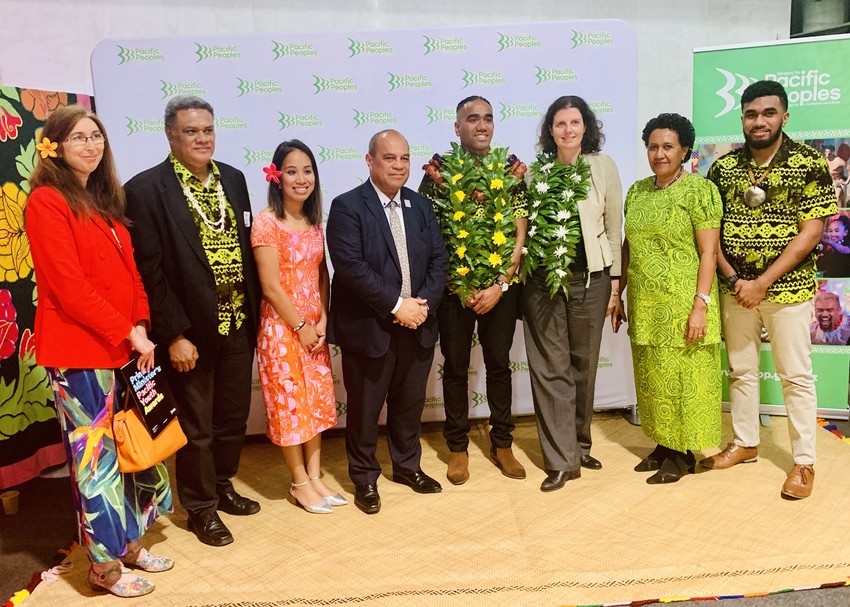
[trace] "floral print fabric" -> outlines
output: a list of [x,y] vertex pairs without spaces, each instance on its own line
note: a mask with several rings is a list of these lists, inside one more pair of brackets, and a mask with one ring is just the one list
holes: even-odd
[[[278,315],[266,298],[261,304],[257,348],[259,375],[267,414],[267,436],[275,445],[288,446],[302,444],[336,424],[336,405],[328,345],[312,354],[303,348],[297,333]],[[321,318],[320,267],[325,255],[323,231],[318,224],[305,232],[290,229],[270,212],[262,212],[254,220],[251,237],[253,247],[269,246],[278,250],[280,271],[280,284],[307,323],[316,324]]]
[[113,369],[66,369],[48,368],[67,456],[82,542],[89,552],[93,561],[100,563],[114,560],[125,554],[127,544],[140,538],[158,516],[172,512],[172,494],[165,464],[161,463],[147,470],[135,473],[123,473],[119,471],[112,429],[112,421],[115,393],[115,374]]

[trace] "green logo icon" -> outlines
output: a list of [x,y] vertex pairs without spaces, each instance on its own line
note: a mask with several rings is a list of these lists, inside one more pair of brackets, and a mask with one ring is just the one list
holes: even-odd
[[432,84],[426,74],[413,74],[399,75],[388,72],[388,76],[389,92],[402,88],[416,89],[431,88]]
[[361,154],[356,147],[350,147],[328,148],[320,145],[318,148],[319,164],[331,161],[347,161],[358,160],[362,158]]
[[473,85],[484,85],[489,86],[505,84],[505,80],[500,71],[489,71],[473,72],[462,68],[462,78],[463,84],[462,88],[466,88]]
[[328,91],[339,92],[351,92],[359,90],[357,84],[351,77],[323,77],[313,74],[314,81],[313,86],[315,95]]
[[423,45],[425,50],[424,54],[427,55],[433,52],[449,52],[447,53],[467,51],[468,47],[464,40],[459,37],[450,37],[434,38],[424,35]]
[[242,147],[244,151],[245,167],[259,162],[265,164],[270,163],[273,156],[274,150],[254,150]]
[[160,79],[161,85],[160,90],[162,94],[161,100],[178,95],[194,95],[201,96],[206,95],[206,91],[200,83],[196,81],[171,83]]
[[227,60],[233,60],[241,58],[241,55],[236,47],[232,45],[213,45],[211,46],[195,43],[196,48],[195,53],[197,57],[196,63],[210,59]]
[[336,413],[338,417],[346,414],[347,410],[347,403],[337,400],[336,401]]
[[257,80],[249,81],[241,78],[237,78],[237,88],[239,92],[239,98],[249,93],[258,94],[270,94],[281,93],[283,90],[277,81],[269,79],[270,80]]
[[571,39],[573,49],[579,46],[589,45],[590,46],[605,46],[615,44],[615,41],[609,32],[579,32],[575,30],[571,30],[572,34]]
[[118,53],[119,65],[123,64],[129,61],[150,62],[163,61],[164,57],[157,47],[139,47],[129,48],[117,45]]
[[279,130],[283,130],[289,128],[321,128],[325,125],[317,114],[288,114],[278,111],[279,117],[278,123],[281,125]]
[[539,85],[544,82],[553,81],[566,82],[579,80],[578,76],[573,68],[557,68],[547,69],[539,66],[535,66],[535,71],[536,85]]
[[439,121],[450,122],[454,122],[456,118],[456,112],[455,108],[434,108],[430,106],[426,106],[427,113],[426,116],[428,125]]
[[478,407],[483,405],[487,405],[487,398],[486,394],[483,394],[472,390],[472,397],[471,399],[473,408]]
[[379,55],[392,54],[393,50],[389,43],[383,40],[375,40],[359,41],[348,37],[349,43],[349,59],[361,54],[370,55]]
[[363,112],[356,109],[352,109],[354,114],[353,118],[355,123],[355,129],[366,124],[381,125],[396,124],[396,119],[392,113],[388,111]]
[[749,85],[758,80],[741,74],[715,67],[716,71],[724,78],[724,84],[715,92],[725,105],[715,116],[715,119],[728,113],[739,106],[741,94]]
[[536,104],[529,104],[509,105],[501,103],[500,104],[499,114],[502,121],[514,118],[531,118],[540,119],[541,113]]
[[530,34],[523,34],[511,36],[497,32],[498,36],[497,44],[499,48],[497,52],[501,52],[509,48],[534,48],[542,46],[536,35]]
[[162,133],[164,129],[164,119],[143,119],[141,120],[125,116],[126,121],[127,135],[129,136],[141,133]]
[[273,47],[272,51],[274,56],[273,61],[279,60],[284,57],[308,57],[317,56],[318,53],[311,43],[291,43],[287,44],[272,40]]
[[511,373],[528,373],[529,371],[528,363],[524,361],[512,361],[508,364],[511,370]]

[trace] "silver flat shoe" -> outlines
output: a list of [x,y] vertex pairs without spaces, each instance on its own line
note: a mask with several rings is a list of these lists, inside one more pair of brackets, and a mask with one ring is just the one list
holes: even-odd
[[348,500],[338,493],[332,496],[324,496],[324,502],[330,506],[335,507],[343,506],[349,504]]

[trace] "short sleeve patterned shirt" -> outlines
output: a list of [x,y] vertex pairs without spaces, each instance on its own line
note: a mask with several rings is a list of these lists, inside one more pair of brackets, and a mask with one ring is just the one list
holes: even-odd
[[[798,234],[800,223],[807,220],[824,218],[837,213],[836,195],[825,158],[813,148],[784,136],[773,165],[761,186],[768,194],[765,202],[753,209],[744,202],[744,193],[751,185],[748,168],[752,168],[754,176],[759,176],[766,170],[756,166],[746,146],[721,156],[709,169],[708,178],[716,184],[720,193],[724,209],[721,231],[721,244],[724,255],[741,279],[754,280],[763,274]],[[812,298],[816,292],[815,267],[816,252],[812,251],[798,265],[782,276],[768,289],[765,297],[768,301],[786,304],[803,302]],[[729,293],[725,283],[721,281],[721,292]]]

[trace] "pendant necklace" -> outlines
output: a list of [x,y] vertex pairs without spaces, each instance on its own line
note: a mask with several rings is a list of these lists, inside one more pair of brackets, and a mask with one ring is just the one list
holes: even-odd
[[771,157],[765,170],[757,180],[755,177],[752,165],[748,167],[748,176],[751,184],[744,193],[744,202],[751,208],[755,208],[760,206],[766,199],[766,192],[760,186],[764,181],[773,168],[773,164],[778,148]]
[[655,177],[653,182],[656,189],[659,190],[667,189],[668,188],[678,181],[684,172],[684,168],[680,167],[679,171],[676,174],[670,181],[663,185],[658,185],[657,180],[657,176]]

